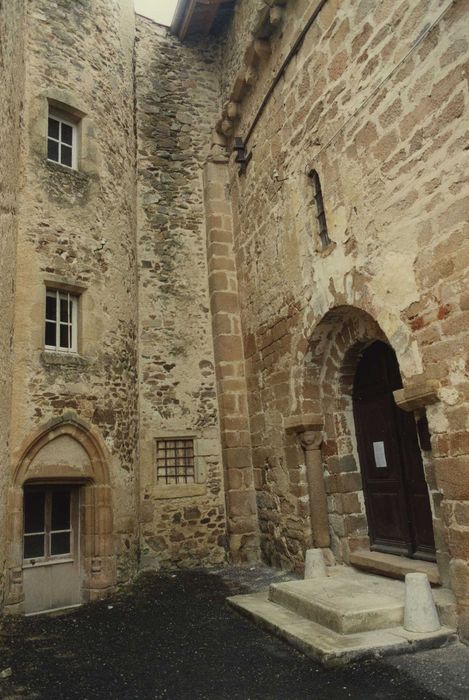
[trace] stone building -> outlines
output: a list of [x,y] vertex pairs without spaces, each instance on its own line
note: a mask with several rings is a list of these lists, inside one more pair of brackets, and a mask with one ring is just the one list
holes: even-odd
[[146,567],[191,566],[262,560],[301,572],[306,548],[323,547],[327,560],[381,570],[434,561],[434,575],[457,596],[461,637],[469,637],[469,331],[469,279],[468,88],[468,0],[211,0],[180,0],[171,30],[135,15],[131,0],[18,0],[0,3],[1,116],[0,399],[1,578],[4,610],[34,612],[102,597]]

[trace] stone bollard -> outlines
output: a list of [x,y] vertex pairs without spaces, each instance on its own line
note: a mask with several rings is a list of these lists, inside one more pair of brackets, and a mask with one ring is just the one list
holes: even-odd
[[304,578],[309,579],[327,577],[327,572],[322,550],[317,548],[316,548],[307,550],[305,556],[305,567]]
[[410,573],[405,575],[405,599],[404,622],[404,629],[410,632],[421,633],[433,632],[439,630],[441,626],[427,575],[423,573]]

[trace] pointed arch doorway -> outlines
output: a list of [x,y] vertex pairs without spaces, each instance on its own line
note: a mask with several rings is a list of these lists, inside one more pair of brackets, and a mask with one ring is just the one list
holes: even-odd
[[435,561],[435,548],[430,503],[413,413],[401,410],[394,401],[393,391],[403,387],[396,355],[392,348],[382,341],[376,341],[365,349],[358,364],[353,385],[353,409],[371,547],[372,550]]
[[8,569],[8,587],[5,601],[8,612],[33,613],[66,607],[105,597],[114,587],[116,580],[112,496],[108,454],[99,436],[82,420],[68,415],[50,423],[25,442],[10,486],[7,531],[9,546]]

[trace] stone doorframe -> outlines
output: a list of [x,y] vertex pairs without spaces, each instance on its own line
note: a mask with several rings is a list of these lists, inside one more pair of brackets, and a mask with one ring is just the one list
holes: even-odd
[[[64,483],[81,486],[80,510],[79,514],[81,526],[80,542],[83,579],[83,602],[104,598],[112,591],[116,581],[116,563],[113,526],[112,493],[110,480],[109,459],[107,452],[99,437],[80,419],[67,417],[52,421],[36,433],[27,443],[16,466],[8,493],[7,512],[7,588],[5,598],[5,613],[22,613],[24,600],[23,583],[23,488],[25,484],[44,483]],[[35,472],[31,468],[35,459],[43,449],[53,441],[65,436],[75,441],[88,457],[89,465],[80,474],[67,464],[48,465]]]
[[[285,422],[286,432],[301,432],[296,426],[307,420],[309,414],[320,416],[323,422],[321,450],[329,527],[331,548],[337,561],[349,564],[351,551],[369,548],[368,528],[361,474],[356,442],[352,398],[353,384],[358,363],[366,347],[378,339],[393,346],[378,324],[369,313],[356,307],[344,306],[330,310],[316,326],[309,340],[304,362],[296,379],[298,406],[303,414],[288,418]],[[448,581],[448,553],[445,538],[437,536],[443,529],[438,517],[441,495],[436,486],[431,452],[423,452],[424,469],[429,490],[440,574],[443,581]],[[421,375],[409,378],[402,374],[405,389],[396,392],[396,400],[403,409],[423,411],[426,404],[434,402],[436,394]],[[412,340],[401,332],[394,347],[399,362],[408,353]],[[406,367],[410,364],[407,356]]]

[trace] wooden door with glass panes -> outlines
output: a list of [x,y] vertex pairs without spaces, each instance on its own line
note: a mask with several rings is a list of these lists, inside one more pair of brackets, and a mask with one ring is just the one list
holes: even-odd
[[81,588],[79,538],[79,488],[64,485],[55,486],[25,486],[24,491],[23,576],[25,599],[25,613],[31,613],[67,607],[81,603]]

